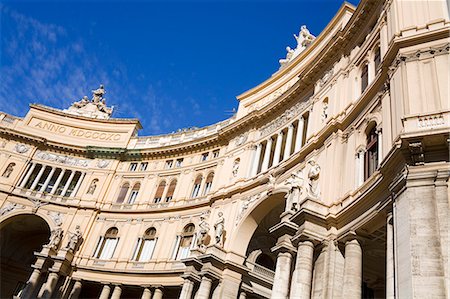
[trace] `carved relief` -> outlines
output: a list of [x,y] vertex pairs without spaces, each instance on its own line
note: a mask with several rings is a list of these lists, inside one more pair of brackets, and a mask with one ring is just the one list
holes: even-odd
[[94,194],[95,190],[96,190],[97,184],[99,180],[97,179],[93,179],[88,189],[87,194],[92,194],[90,195]]
[[97,166],[100,168],[105,168],[109,165],[110,161],[106,160],[100,160],[97,162]]
[[65,249],[70,250],[68,251],[75,252],[78,248],[78,246],[82,240],[82,236],[79,225],[77,225],[75,231],[76,232],[71,233],[69,232],[70,237],[68,243],[65,247]]
[[303,183],[304,185],[303,175],[301,170],[292,173],[290,177],[286,180],[285,184],[289,187],[289,191],[286,195],[286,204],[285,211],[297,211],[300,198],[300,197],[302,193]]
[[36,156],[38,158],[42,160],[45,160],[67,165],[74,166],[88,167],[89,165],[89,160],[85,160],[72,157],[54,154],[41,151],[37,151]]
[[244,133],[235,138],[235,143],[236,147],[237,147],[245,143],[248,137],[248,133]]
[[206,221],[206,217],[205,215],[201,215],[200,218],[199,229],[197,233],[197,244],[196,244],[199,249],[202,250],[206,249],[207,241],[208,237],[208,233],[210,229],[208,222]]
[[247,197],[249,198],[244,199],[240,208],[236,221],[235,225],[239,224],[238,223],[242,218],[246,211],[253,202],[257,200],[261,197],[261,193],[258,193],[258,194]]
[[274,120],[270,122],[266,125],[260,129],[260,135],[261,137],[269,134],[274,132],[275,131],[280,127],[284,125],[302,111],[308,106],[310,101],[308,100],[309,101],[297,103],[296,105],[289,109],[284,112],[281,116]]
[[25,207],[26,206],[16,203],[8,203],[1,209],[0,210],[0,216],[2,216],[14,210],[19,209],[24,209]]
[[27,152],[29,149],[29,147],[27,145],[23,144],[16,144],[14,148],[14,150],[18,153],[22,154]]
[[14,168],[16,164],[13,162],[11,163],[9,163],[7,167],[4,172],[3,171],[2,177],[7,178],[9,178],[14,169]]
[[61,226],[63,222],[63,217],[60,212],[48,212],[48,214],[53,221],[57,226]]

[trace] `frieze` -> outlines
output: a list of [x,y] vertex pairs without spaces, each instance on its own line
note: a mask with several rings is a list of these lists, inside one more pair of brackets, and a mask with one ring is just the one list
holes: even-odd
[[444,116],[441,114],[437,115],[433,115],[418,117],[418,125],[417,123],[418,128],[427,128],[440,126],[445,124]]
[[44,160],[55,162],[61,164],[63,164],[73,166],[88,167],[89,165],[89,160],[85,160],[67,156],[54,154],[41,151],[37,151],[36,156],[38,158]]
[[291,108],[287,110],[279,117],[269,123],[260,129],[260,136],[264,136],[273,132],[283,125],[284,125],[302,111],[308,106],[310,101],[309,100],[305,102],[300,102],[295,105]]

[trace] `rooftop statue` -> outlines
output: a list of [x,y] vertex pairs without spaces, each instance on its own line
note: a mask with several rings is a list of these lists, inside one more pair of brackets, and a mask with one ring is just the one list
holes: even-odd
[[64,110],[64,112],[72,114],[78,115],[95,118],[99,118],[106,119],[110,117],[113,111],[113,107],[106,107],[106,98],[103,97],[106,92],[103,85],[100,85],[98,89],[92,90],[92,98],[90,101],[86,95],[79,101],[73,103],[69,108]]
[[297,45],[295,49],[291,49],[290,46],[286,47],[287,54],[285,59],[280,59],[279,61],[280,65],[280,69],[297,56],[308,46],[313,42],[316,37],[310,33],[310,32],[305,25],[301,25],[300,31],[298,35],[294,34],[294,38],[296,39],[297,43]]

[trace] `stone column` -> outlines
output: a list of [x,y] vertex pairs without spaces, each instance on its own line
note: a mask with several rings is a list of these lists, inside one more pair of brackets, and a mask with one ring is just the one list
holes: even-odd
[[267,141],[266,147],[263,160],[261,171],[262,172],[266,171],[268,168],[270,160],[270,157],[272,145],[273,141],[271,136]]
[[294,126],[291,123],[288,127],[288,130],[286,140],[283,157],[283,160],[287,160],[290,157],[291,153],[292,142]]
[[77,280],[78,281],[75,281],[74,285],[69,295],[68,299],[78,299],[79,295],[81,291],[82,285],[81,281]]
[[392,213],[388,213],[386,227],[387,225],[386,234],[386,299],[394,299],[395,295],[394,286],[395,288],[394,279],[394,251],[393,220]]
[[78,191],[83,180],[85,176],[85,173],[81,173],[81,174],[70,196],[71,198],[75,197],[75,196]]
[[20,185],[19,186],[20,188],[24,188],[26,184],[34,170],[36,166],[36,163],[32,163],[32,164],[28,171],[26,175],[23,179]]
[[56,191],[58,186],[60,183],[64,175],[65,171],[64,169],[61,169],[61,171],[51,191],[50,190],[50,194],[54,195]]
[[362,249],[357,239],[352,239],[347,241],[345,245],[345,253],[343,294],[342,298],[351,299],[361,299],[362,275]]
[[40,189],[39,191],[42,192],[44,192],[46,189],[56,169],[57,168],[52,167],[50,172],[44,183]]
[[295,144],[295,148],[294,152],[298,152],[300,149],[302,145],[303,141],[304,120],[303,116],[300,116],[297,129],[297,132]]
[[30,190],[34,190],[36,187],[40,179],[43,174],[43,173],[45,170],[46,166],[44,165],[42,165],[42,166],[36,177],[33,182],[30,188]]
[[205,276],[203,276],[198,290],[196,299],[209,299],[211,290],[212,282],[213,281],[209,278]]
[[48,275],[47,281],[46,282],[41,289],[41,290],[38,297],[44,299],[51,298],[51,296],[56,286],[59,276],[57,273],[51,272]]
[[162,299],[163,297],[163,292],[161,287],[158,287],[160,288],[156,288],[154,291],[154,294],[153,299]]
[[67,191],[75,175],[76,171],[71,171],[71,173],[61,193],[61,196],[65,196],[65,194]]
[[152,297],[152,293],[150,289],[151,288],[144,288],[141,298],[142,299],[151,299]]
[[295,267],[292,277],[290,296],[289,298],[294,299],[306,299],[310,298],[312,279],[313,258],[314,250],[314,244],[310,241],[306,240],[299,243],[298,248]]
[[382,131],[383,130],[379,129],[377,131],[378,138],[377,139],[377,145],[378,157],[377,155],[378,161],[378,167],[381,163],[383,158],[382,151]]
[[111,299],[120,299],[121,293],[122,293],[122,289],[120,285],[116,285],[114,288],[113,292],[111,296]]
[[277,257],[275,274],[272,288],[271,299],[287,299],[289,294],[289,287],[291,267],[292,257],[291,253],[287,252],[279,252]]
[[283,138],[283,131],[279,132],[277,136],[275,149],[273,161],[273,165],[278,165],[280,161],[281,149]]
[[38,282],[41,273],[40,269],[34,269],[28,280],[24,289],[21,294],[20,298],[27,299],[31,299]]
[[105,284],[102,289],[101,293],[99,297],[99,299],[108,299],[109,297],[110,291],[111,289],[109,285]]
[[239,299],[246,299],[247,298],[247,294],[243,291],[241,291],[239,297]]
[[253,162],[250,176],[252,177],[256,175],[258,170],[259,164],[262,149],[262,145],[263,144],[259,143],[256,148],[256,150]]
[[183,284],[179,299],[191,299],[194,286],[194,282],[190,281],[189,279],[185,279]]

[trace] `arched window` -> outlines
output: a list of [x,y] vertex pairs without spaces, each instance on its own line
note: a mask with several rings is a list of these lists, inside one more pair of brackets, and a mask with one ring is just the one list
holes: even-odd
[[361,95],[364,92],[368,85],[368,65],[369,64],[365,63],[362,68],[361,73]]
[[189,257],[190,249],[192,249],[195,243],[194,236],[195,238],[195,228],[194,224],[190,223],[184,227],[182,234],[179,236],[177,236],[176,243],[173,254],[173,258],[178,260]]
[[206,179],[203,195],[207,195],[210,191],[211,189],[214,176],[214,174],[213,172],[209,174],[208,175]]
[[166,186],[166,182],[165,181],[161,181],[156,191],[154,199],[154,203],[158,203],[161,202],[162,197]]
[[116,203],[123,203],[126,196],[128,192],[130,185],[129,183],[125,183],[121,186],[118,197],[117,198]]
[[13,163],[9,163],[7,167],[4,172],[3,171],[2,177],[9,178],[11,174],[14,169],[14,167],[16,164],[12,162]]
[[138,195],[140,187],[140,183],[136,183],[133,187],[127,202],[129,204],[133,204],[135,201]]
[[176,187],[177,181],[175,178],[174,181],[173,179],[169,185],[167,193],[165,198],[165,202],[168,202],[172,200],[174,193]]
[[379,46],[375,49],[374,54],[374,60],[375,70],[378,70],[378,68],[381,62],[381,57],[380,48]]
[[138,239],[137,245],[136,245],[132,259],[132,260],[144,262],[142,261],[149,261],[152,257],[156,243],[157,240],[156,235],[156,230],[153,226],[152,228],[147,229],[142,237]]
[[275,271],[275,263],[273,259],[268,255],[264,253],[261,253],[256,259],[255,263],[264,267],[271,270]]
[[119,240],[118,234],[118,230],[116,227],[112,227],[106,231],[105,235],[100,237],[99,241],[98,241],[96,249],[94,255],[95,258],[104,259],[111,259],[113,256]]
[[372,126],[374,127],[371,129],[367,135],[367,142],[365,154],[365,165],[364,178],[365,180],[371,176],[374,173],[378,166],[378,136],[376,128],[376,126]]
[[202,175],[198,175],[195,180],[194,182],[194,186],[193,188],[191,197],[194,198],[198,197],[200,191],[202,180],[203,179]]

